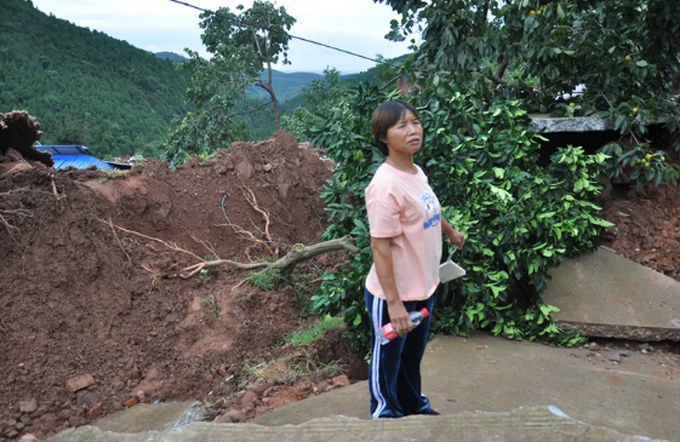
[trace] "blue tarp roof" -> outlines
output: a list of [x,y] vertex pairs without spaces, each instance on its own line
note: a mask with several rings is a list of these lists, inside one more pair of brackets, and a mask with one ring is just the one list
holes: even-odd
[[89,149],[85,146],[79,145],[40,145],[36,148],[41,151],[51,152],[54,162],[54,169],[60,169],[72,167],[83,169],[93,165],[102,170],[114,170],[115,168],[107,162],[100,160],[93,156]]

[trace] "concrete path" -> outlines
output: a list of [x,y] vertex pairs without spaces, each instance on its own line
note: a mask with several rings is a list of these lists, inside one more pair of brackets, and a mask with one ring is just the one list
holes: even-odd
[[[527,342],[517,342],[478,333],[470,338],[439,337],[430,343],[423,365],[424,391],[441,414],[452,415],[468,411],[509,412],[520,407],[555,406],[574,419],[599,427],[606,427],[623,433],[680,442],[680,362],[678,357],[644,354],[634,351],[619,364],[609,361],[607,352],[598,354],[584,349],[563,349]],[[348,387],[315,397],[277,410],[252,422],[264,425],[299,424],[315,418],[338,415],[369,419],[367,383],[362,382]]]
[[100,430],[120,433],[138,433],[150,431],[162,431],[183,426],[202,419],[202,408],[199,402],[171,402],[159,404],[139,404],[127,410],[116,413],[96,421],[96,425]]
[[522,409],[509,413],[465,413],[453,416],[426,417],[420,416],[394,420],[365,420],[337,417],[315,420],[296,426],[269,427],[251,424],[224,424],[194,423],[180,428],[158,432],[132,433],[119,433],[107,432],[94,427],[83,427],[66,431],[51,439],[50,442],[219,442],[225,441],[276,442],[377,441],[382,442],[431,441],[484,442],[492,440],[508,442],[533,441],[570,442],[636,442],[650,439],[625,435],[609,429],[594,427],[571,419],[555,408]]
[[590,337],[609,337],[647,341],[673,340],[680,341],[680,282],[620,256],[605,247],[596,252],[584,255],[577,260],[568,260],[551,272],[552,279],[541,296],[546,303],[559,307],[562,311],[554,315],[555,320],[562,326],[575,329]]

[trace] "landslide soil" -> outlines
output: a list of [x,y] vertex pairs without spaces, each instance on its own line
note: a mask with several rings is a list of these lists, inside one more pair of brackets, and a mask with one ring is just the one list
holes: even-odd
[[[72,426],[81,425],[122,408],[122,402],[141,394],[143,402],[230,397],[221,405],[221,422],[249,418],[289,402],[347,384],[345,377],[286,385],[265,380],[243,393],[243,361],[260,364],[285,334],[305,326],[299,294],[291,286],[266,294],[246,283],[235,289],[246,274],[225,269],[211,269],[207,274],[188,280],[164,277],[196,262],[195,256],[171,251],[159,242],[122,232],[114,225],[174,244],[204,258],[236,259],[243,262],[272,257],[272,249],[248,239],[246,232],[237,233],[230,223],[263,240],[266,221],[245,197],[251,189],[259,207],[268,213],[271,238],[286,244],[318,242],[326,225],[320,191],[331,172],[315,152],[300,148],[292,136],[278,132],[275,138],[258,144],[236,143],[206,162],[195,158],[176,171],[152,160],[124,175],[90,171],[55,171],[38,163],[27,164],[16,156],[8,163],[0,164],[0,372],[0,442],[17,439],[28,432],[42,438]],[[680,280],[680,187],[662,186],[658,188],[617,188],[603,204],[602,216],[616,224],[602,241],[620,254]],[[365,369],[336,330],[328,338],[297,354],[316,353],[311,358],[321,363],[345,360],[350,378],[364,377]],[[95,384],[77,392],[68,391],[65,381],[89,373]],[[318,257],[317,264],[324,269],[347,259],[340,253]],[[299,264],[299,273],[314,273],[308,263]],[[287,375],[274,369],[274,377]],[[279,257],[287,247],[280,246]]]
[[609,199],[603,202],[603,209],[600,216],[615,224],[603,239],[603,244],[612,248],[618,254],[680,281],[680,186],[664,185],[658,187],[648,186],[638,189],[633,185],[616,188]]
[[[0,368],[0,440],[16,440],[28,432],[42,438],[71,426],[81,425],[122,408],[121,403],[141,393],[142,401],[201,400],[212,390],[224,395],[234,394],[239,386],[224,379],[239,379],[244,360],[260,360],[284,335],[302,326],[300,297],[290,286],[266,294],[246,283],[233,290],[247,274],[226,269],[211,269],[206,274],[187,280],[164,277],[198,260],[188,254],[173,252],[164,244],[119,230],[114,225],[181,247],[201,258],[248,259],[274,258],[273,248],[251,241],[245,232],[237,233],[230,223],[252,233],[255,239],[264,239],[265,219],[245,197],[252,190],[257,206],[268,214],[271,239],[287,244],[319,242],[326,225],[320,191],[331,173],[317,153],[300,147],[289,134],[277,133],[274,138],[258,144],[236,143],[207,161],[194,158],[177,170],[170,170],[165,163],[150,161],[124,175],[92,171],[55,171],[38,163],[13,162],[0,164]],[[70,378],[90,374],[95,384],[77,392],[70,392],[65,385]],[[313,273],[310,263],[299,264],[300,273]],[[333,265],[333,259],[321,256],[318,265]],[[279,257],[285,253],[286,246],[280,246]]]

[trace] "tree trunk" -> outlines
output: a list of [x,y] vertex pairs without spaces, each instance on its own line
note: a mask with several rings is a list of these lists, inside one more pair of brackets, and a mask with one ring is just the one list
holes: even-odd
[[272,100],[273,109],[275,116],[275,131],[278,131],[280,128],[280,114],[279,110],[276,96],[273,85],[271,63],[269,62],[267,63],[268,75],[268,81],[267,85],[268,87],[268,91]]

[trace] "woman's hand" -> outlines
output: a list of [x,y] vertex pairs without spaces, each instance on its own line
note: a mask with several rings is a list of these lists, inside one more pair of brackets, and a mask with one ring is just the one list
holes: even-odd
[[442,218],[442,231],[447,237],[451,243],[455,245],[460,249],[462,249],[465,243],[465,235],[461,232],[454,229],[451,225],[446,219]]
[[405,335],[413,329],[413,324],[408,312],[405,307],[402,301],[399,300],[392,303],[388,302],[388,314],[396,332],[400,336]]
[[462,249],[465,243],[465,235],[461,232],[452,229],[452,233],[451,231],[447,236],[450,242],[455,245],[460,249]]

